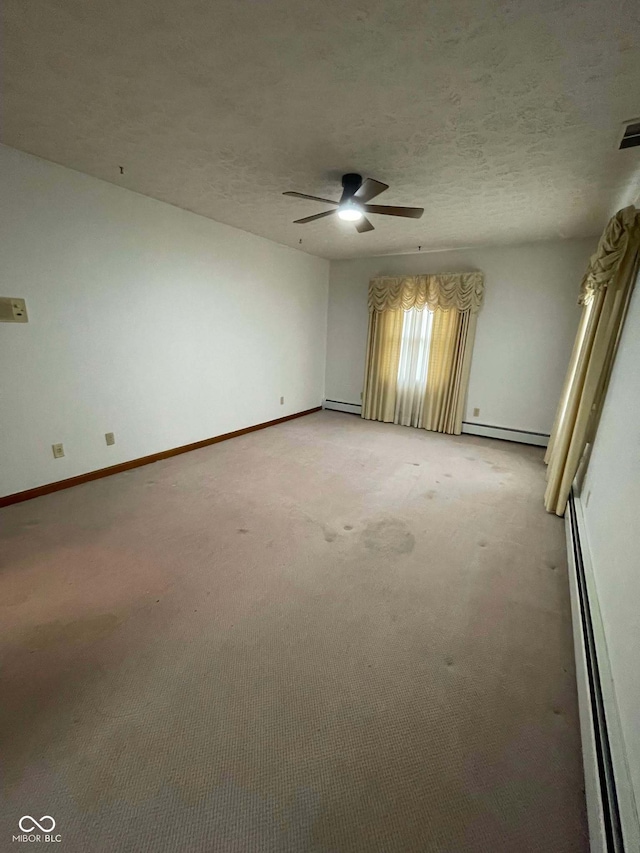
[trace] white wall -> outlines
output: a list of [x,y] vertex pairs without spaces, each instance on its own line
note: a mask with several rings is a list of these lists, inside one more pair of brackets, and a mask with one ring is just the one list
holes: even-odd
[[588,548],[604,635],[608,659],[630,781],[634,792],[636,829],[640,807],[640,368],[640,282],[632,297],[586,476],[580,492],[587,543],[581,543]]
[[[548,434],[551,429],[580,313],[577,301],[580,283],[597,238],[533,243],[521,246],[471,249],[434,253],[420,253],[331,262],[326,389],[326,399],[359,404],[363,381],[368,320],[367,303],[368,281],[378,275],[419,274],[438,272],[463,272],[478,269],[486,273],[485,302],[479,316],[470,380],[466,421]],[[480,417],[472,417],[474,407],[480,408]]]
[[[324,387],[328,262],[22,153],[0,145],[0,295],[26,298],[30,324],[0,324],[0,494],[5,495],[321,405]],[[64,442],[66,458],[54,461],[50,444]],[[116,445],[108,448],[103,435],[114,430]]]

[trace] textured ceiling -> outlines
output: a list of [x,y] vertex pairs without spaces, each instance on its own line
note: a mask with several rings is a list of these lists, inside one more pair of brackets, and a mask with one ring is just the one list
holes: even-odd
[[[640,175],[640,149],[617,152],[622,122],[640,116],[640,3],[621,0],[420,0],[111,0],[100,4],[77,0],[4,0],[3,143],[308,252],[331,258],[508,242],[597,234],[624,191]],[[340,174],[353,170],[391,184],[378,203],[424,206],[426,214],[418,221],[372,216],[376,230],[360,236],[351,225],[330,219],[299,227],[292,220],[324,210],[321,204],[282,197],[284,189],[338,198]]]

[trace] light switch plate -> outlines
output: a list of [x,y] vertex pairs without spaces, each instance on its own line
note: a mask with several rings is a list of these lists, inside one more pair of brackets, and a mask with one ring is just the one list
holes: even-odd
[[109,432],[105,434],[106,445],[111,446],[115,444],[115,436],[113,432]]
[[0,322],[17,323],[28,323],[28,318],[25,299],[13,297],[0,297]]
[[63,443],[52,444],[52,449],[54,458],[63,458],[65,454],[64,453]]
[[478,417],[480,414],[480,409],[478,408],[474,408],[473,411],[473,415],[474,417]]

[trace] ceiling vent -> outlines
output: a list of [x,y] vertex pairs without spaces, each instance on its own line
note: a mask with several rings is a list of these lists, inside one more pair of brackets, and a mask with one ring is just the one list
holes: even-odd
[[632,122],[626,126],[619,148],[620,149],[632,148],[633,147],[640,146],[640,120]]

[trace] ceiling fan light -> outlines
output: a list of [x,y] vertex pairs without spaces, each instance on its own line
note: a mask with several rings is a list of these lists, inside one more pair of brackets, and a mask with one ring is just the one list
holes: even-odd
[[346,206],[338,209],[338,215],[342,220],[347,221],[354,222],[359,220],[363,217],[363,212],[358,208],[354,206]]

